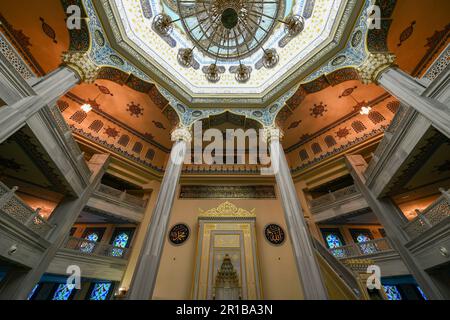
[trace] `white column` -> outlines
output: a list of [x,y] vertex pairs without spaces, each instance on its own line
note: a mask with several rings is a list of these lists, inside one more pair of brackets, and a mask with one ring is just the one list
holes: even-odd
[[[94,81],[99,69],[90,59],[87,53],[74,52],[76,53],[67,53],[63,55],[64,65],[42,78],[37,80],[32,86],[25,87],[18,74],[15,74],[16,79],[12,79],[11,70],[1,69],[2,74],[8,72],[8,78],[10,82],[9,89],[5,86],[1,87],[0,90],[8,90],[8,92],[0,91],[0,96],[5,95],[16,96],[14,103],[0,108],[0,143],[2,143],[23,126],[27,120],[46,106],[53,105],[66,93],[82,81],[90,83]],[[20,92],[21,98],[16,95]]]
[[370,54],[366,61],[358,68],[362,82],[366,84],[374,82],[381,86],[393,96],[401,102],[413,108],[429,120],[435,128],[445,135],[450,138],[450,106],[444,104],[434,99],[422,96],[426,88],[414,78],[394,66],[395,56],[387,53],[385,54]]
[[327,291],[322,277],[311,235],[306,222],[304,216],[297,194],[296,190],[283,148],[280,142],[281,133],[278,128],[265,128],[266,138],[269,140],[272,165],[280,193],[290,237],[294,252],[297,267],[306,300],[324,300],[328,299]]
[[151,300],[155,286],[169,222],[178,184],[181,174],[183,163],[186,155],[187,149],[190,145],[192,137],[189,129],[185,127],[178,127],[172,134],[172,141],[175,142],[169,159],[153,214],[151,223],[148,229],[145,241],[136,267],[131,285],[127,295],[127,299],[132,300]]

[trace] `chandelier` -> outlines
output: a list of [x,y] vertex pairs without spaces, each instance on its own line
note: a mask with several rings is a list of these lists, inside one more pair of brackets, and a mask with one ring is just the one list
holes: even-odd
[[299,16],[291,16],[283,22],[285,6],[285,0],[176,0],[178,19],[173,20],[167,15],[163,13],[155,17],[153,24],[154,29],[162,36],[168,35],[173,29],[173,22],[180,22],[193,44],[192,48],[180,48],[177,59],[181,66],[188,68],[194,64],[194,50],[196,49],[216,61],[203,69],[207,80],[211,82],[218,82],[225,69],[219,66],[219,61],[236,61],[237,67],[230,68],[230,72],[234,73],[237,82],[246,83],[251,77],[252,67],[242,64],[243,60],[259,50],[263,50],[262,65],[268,69],[276,66],[279,61],[279,57],[276,48],[264,48],[265,44],[278,24],[283,23],[288,36],[295,37],[304,30],[304,19]]

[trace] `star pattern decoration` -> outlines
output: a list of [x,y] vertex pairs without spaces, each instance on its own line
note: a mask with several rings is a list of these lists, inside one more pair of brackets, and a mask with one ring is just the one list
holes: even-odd
[[347,128],[341,128],[336,134],[339,139],[343,139],[347,138],[348,135],[350,135],[350,130]]
[[313,116],[315,118],[321,117],[328,111],[327,106],[327,105],[322,102],[319,103],[321,104],[314,104],[314,108],[313,106],[310,110],[311,112],[311,116]]
[[119,134],[119,132],[116,128],[110,127],[109,127],[105,129],[105,134],[110,138],[117,138]]
[[138,118],[144,115],[144,110],[139,104],[132,102],[127,105],[128,106],[127,110],[130,114],[130,115],[135,117]]

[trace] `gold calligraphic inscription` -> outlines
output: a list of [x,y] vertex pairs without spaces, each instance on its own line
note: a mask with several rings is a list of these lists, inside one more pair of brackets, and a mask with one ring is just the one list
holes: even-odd
[[180,245],[187,241],[189,237],[190,233],[189,229],[186,225],[182,224],[176,224],[171,230],[169,234],[169,239],[172,243],[176,245]]
[[276,245],[280,245],[284,243],[285,239],[285,233],[281,227],[272,223],[265,228],[265,235],[268,241],[273,244]]
[[217,248],[240,248],[241,244],[240,243],[240,236],[238,235],[216,235],[214,239],[214,246]]

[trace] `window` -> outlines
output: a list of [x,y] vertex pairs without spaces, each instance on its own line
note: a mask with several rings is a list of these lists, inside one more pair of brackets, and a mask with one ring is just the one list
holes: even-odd
[[155,151],[153,149],[149,149],[147,152],[146,157],[147,159],[152,160],[154,159],[155,155]]
[[114,247],[111,252],[111,256],[116,257],[123,257],[123,256],[125,252],[124,248],[129,248],[134,231],[134,229],[126,229],[120,228],[122,229],[116,229],[111,240],[111,245]]
[[355,132],[358,133],[363,132],[367,129],[365,125],[360,121],[356,121],[352,123],[352,127]]
[[120,145],[124,147],[127,147],[130,141],[130,139],[128,135],[122,135],[119,140],[118,143]]
[[89,126],[89,130],[90,129],[93,131],[98,133],[103,127],[104,126],[103,122],[99,120],[96,120],[92,122],[93,123]]
[[94,301],[104,301],[108,299],[109,294],[112,287],[112,283],[95,283],[92,289],[89,300]]
[[364,229],[360,230],[356,230],[352,229],[354,230],[349,230],[352,235],[353,240],[357,243],[361,253],[366,255],[371,254],[372,254],[378,251],[374,243],[370,243],[373,239],[373,237],[371,231],[369,230]]
[[401,294],[400,293],[397,287],[392,285],[383,285],[383,288],[385,292],[388,299],[389,300],[402,300]]
[[376,111],[374,111],[370,113],[368,117],[374,124],[377,124],[382,122],[387,119],[380,113]]
[[316,155],[321,153],[322,152],[322,148],[321,147],[318,143],[313,143],[311,147],[314,154],[316,154]]
[[333,249],[332,254],[337,258],[345,258],[345,252],[342,248],[342,250],[333,250],[339,248],[345,245],[345,244],[339,230],[337,229],[329,229],[327,230],[322,230],[322,233],[325,241],[329,249]]
[[133,150],[133,152],[137,153],[141,153],[143,148],[143,145],[139,142],[135,143],[135,144],[132,150]]
[[74,285],[60,284],[57,288],[55,292],[52,300],[67,301],[68,299],[69,301],[72,296],[73,295],[75,286]]
[[124,248],[126,248],[128,244],[129,240],[129,236],[127,233],[123,232],[116,236],[115,240],[114,238],[113,246],[115,247],[112,251],[112,256],[117,257],[122,257],[124,253],[123,247]]
[[101,237],[102,238],[105,231],[105,229],[87,229],[84,234],[83,238],[88,241],[86,241],[81,243],[80,247],[80,251],[84,253],[89,254],[93,253],[96,246],[96,243],[101,241]]
[[309,157],[309,156],[306,150],[301,150],[299,153],[300,159],[303,161],[307,160]]
[[336,141],[333,136],[327,136],[326,138],[325,136],[325,141],[326,145],[330,148],[336,145],[337,144]]
[[422,289],[417,285],[416,287],[419,292],[421,296],[424,300],[428,300]]
[[80,125],[87,117],[87,113],[81,110],[76,112],[69,118]]
[[39,282],[38,284],[36,284],[28,296],[27,300],[31,300],[35,297],[40,286]]

